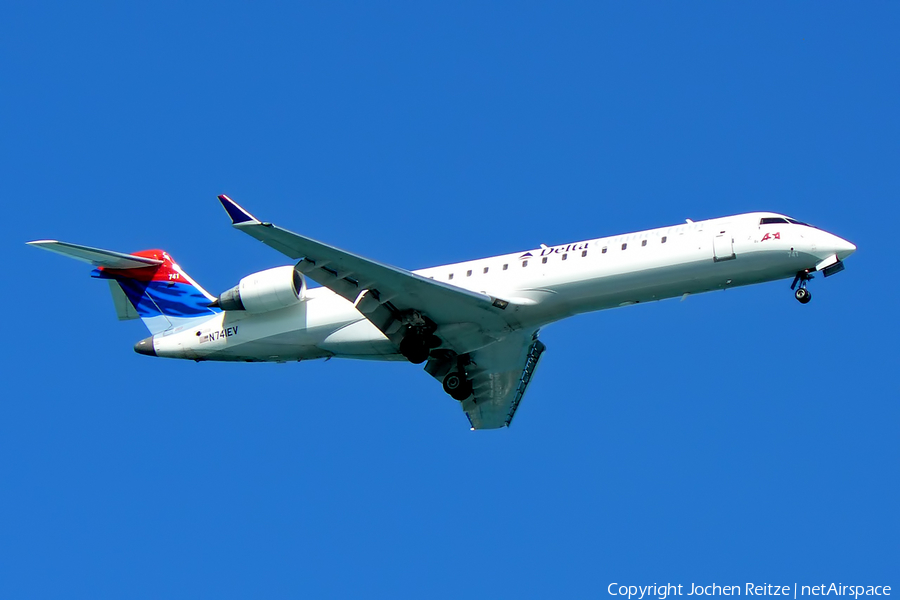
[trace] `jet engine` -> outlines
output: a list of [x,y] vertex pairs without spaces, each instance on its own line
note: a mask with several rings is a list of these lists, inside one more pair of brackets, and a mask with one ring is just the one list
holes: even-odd
[[255,273],[243,278],[238,285],[220,294],[211,306],[216,306],[226,311],[235,311],[242,310],[251,313],[263,313],[287,307],[305,301],[306,284],[304,276],[292,266],[283,266]]

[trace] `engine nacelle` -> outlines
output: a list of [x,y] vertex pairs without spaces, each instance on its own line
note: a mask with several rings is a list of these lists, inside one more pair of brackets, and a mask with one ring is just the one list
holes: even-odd
[[213,304],[226,311],[244,310],[250,313],[262,313],[284,308],[301,302],[305,299],[306,285],[304,276],[292,266],[283,266],[255,273],[242,279],[238,285],[233,288],[222,293]]

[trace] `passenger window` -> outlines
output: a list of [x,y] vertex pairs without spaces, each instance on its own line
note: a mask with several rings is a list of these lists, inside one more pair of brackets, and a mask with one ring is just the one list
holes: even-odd
[[623,243],[621,246],[621,250],[626,250],[627,246],[627,243]]
[[488,273],[489,267],[485,267],[483,270],[483,273],[486,274]]
[[586,257],[587,255],[587,250],[583,250],[581,255],[582,257]]
[[543,257],[542,260],[542,264],[546,264],[547,262],[547,257]]
[[661,239],[661,243],[666,243],[667,239],[667,236],[663,236]]
[[561,258],[564,262],[567,258],[567,254],[563,254]]
[[468,277],[472,275],[472,270],[468,270],[466,276]]
[[504,264],[502,268],[502,270],[507,270],[508,268],[508,264]]
[[642,244],[642,247],[647,245],[647,240],[645,240],[647,239],[643,240],[641,246]]
[[603,247],[601,251],[601,253],[607,253],[607,247]]
[[450,273],[448,279],[451,280],[454,278],[454,274]]
[[526,261],[525,259],[522,263],[522,267],[526,267],[528,263],[527,259]]

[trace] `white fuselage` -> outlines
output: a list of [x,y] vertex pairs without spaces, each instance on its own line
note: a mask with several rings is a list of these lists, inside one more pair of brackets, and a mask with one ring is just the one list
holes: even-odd
[[[419,270],[417,274],[508,301],[507,316],[517,329],[533,331],[544,325],[580,313],[794,277],[799,271],[810,270],[831,256],[844,260],[856,247],[833,234],[802,224],[779,223],[760,225],[761,217],[782,217],[773,213],[750,213],[527,251]],[[183,326],[153,337],[153,345],[157,356],[203,360],[242,361],[294,361],[335,356],[383,360],[404,360],[395,346],[349,302],[326,288],[307,289],[303,303],[259,315],[234,310],[220,313],[201,323]],[[495,339],[504,332],[490,332],[488,337]]]

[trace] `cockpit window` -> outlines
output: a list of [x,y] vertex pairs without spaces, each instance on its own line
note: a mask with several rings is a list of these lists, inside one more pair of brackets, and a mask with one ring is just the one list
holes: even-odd
[[760,219],[760,225],[773,224],[792,224],[810,227],[814,227],[813,226],[803,222],[798,221],[794,219],[781,217],[768,217]]

